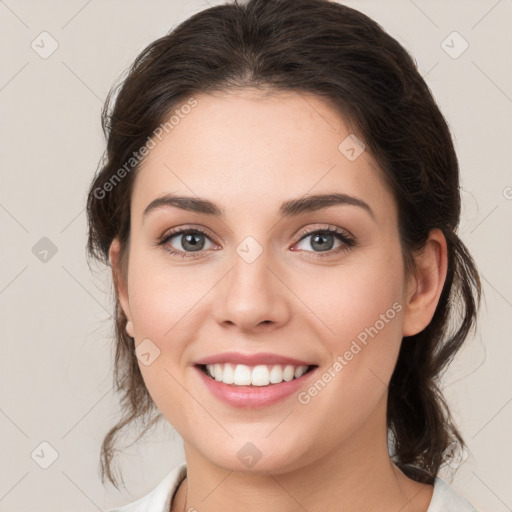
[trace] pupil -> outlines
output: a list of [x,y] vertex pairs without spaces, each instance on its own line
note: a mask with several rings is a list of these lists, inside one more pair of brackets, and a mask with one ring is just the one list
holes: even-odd
[[[330,250],[332,248],[333,244],[333,235],[325,233],[326,234],[318,234],[314,235],[313,241],[311,243],[312,247],[315,248],[315,244],[317,244],[317,240],[320,239],[323,241],[318,245],[319,250],[322,251]],[[331,243],[326,242],[326,241],[327,236],[331,239]]]
[[[184,235],[184,241],[182,241],[182,245],[183,249],[189,249],[193,251],[197,251],[202,249],[204,246],[204,238],[198,242],[197,239],[198,238],[202,239],[203,235],[199,234],[188,234]],[[189,244],[189,247],[187,247],[187,244]]]

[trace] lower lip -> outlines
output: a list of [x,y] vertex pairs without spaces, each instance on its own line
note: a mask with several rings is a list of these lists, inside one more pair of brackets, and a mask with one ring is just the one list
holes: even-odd
[[205,374],[200,367],[196,366],[194,368],[198,373],[203,382],[216,398],[229,405],[237,407],[254,408],[270,406],[284,399],[297,392],[306,385],[312,376],[316,373],[317,367],[300,377],[287,382],[285,381],[278,384],[272,384],[265,386],[238,386],[226,384],[215,380]]

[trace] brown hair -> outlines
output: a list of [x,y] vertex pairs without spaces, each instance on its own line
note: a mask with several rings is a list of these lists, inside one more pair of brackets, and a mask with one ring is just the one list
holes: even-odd
[[[400,234],[406,271],[414,272],[413,253],[423,247],[432,228],[440,228],[447,240],[448,254],[447,276],[432,322],[420,333],[403,339],[396,367],[389,385],[387,423],[394,447],[393,460],[402,471],[415,480],[432,483],[441,465],[450,459],[449,445],[464,447],[464,442],[452,420],[439,386],[439,377],[475,325],[481,290],[479,275],[470,254],[456,234],[461,210],[458,163],[449,129],[429,89],[406,50],[371,19],[356,10],[327,0],[251,0],[243,4],[236,0],[232,3],[209,8],[189,18],[163,37],[153,42],[136,58],[124,82],[110,91],[101,118],[107,141],[106,153],[89,191],[87,209],[89,226],[88,255],[109,265],[108,253],[111,242],[118,236],[121,246],[120,270],[126,276],[132,185],[140,161],[133,158],[173,108],[196,94],[245,87],[269,88],[276,91],[302,91],[316,94],[344,113],[344,118],[378,162],[390,184],[398,206]],[[134,341],[125,332],[126,318],[117,299],[117,276],[114,276],[116,353],[114,367],[114,384],[121,397],[123,416],[104,438],[101,455],[101,477],[118,486],[112,471],[117,436],[126,425],[142,417],[146,431],[161,417],[145,387],[134,352]]]

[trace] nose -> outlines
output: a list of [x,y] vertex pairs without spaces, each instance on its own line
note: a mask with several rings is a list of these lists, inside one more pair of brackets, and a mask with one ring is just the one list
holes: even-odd
[[268,256],[269,251],[265,249],[254,261],[238,253],[233,255],[233,265],[231,269],[217,287],[214,305],[214,316],[217,322],[224,326],[235,326],[241,331],[249,333],[261,330],[266,331],[285,325],[289,320],[291,311],[290,302],[291,293],[284,283],[286,279],[276,262],[272,261]]

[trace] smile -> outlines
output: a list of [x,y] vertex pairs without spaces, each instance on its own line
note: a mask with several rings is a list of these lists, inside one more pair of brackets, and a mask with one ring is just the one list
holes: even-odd
[[270,406],[296,394],[307,387],[316,374],[319,367],[315,365],[308,366],[280,365],[276,364],[270,365],[257,365],[253,367],[241,364],[221,363],[204,365],[198,363],[193,367],[206,390],[223,403],[235,408],[261,408]]
[[213,364],[201,365],[204,372],[210,377],[216,381],[235,386],[266,386],[279,384],[284,381],[287,382],[297,379],[315,367],[302,365],[298,366],[290,365],[262,365],[250,366],[242,364],[235,364],[225,363],[223,364]]

